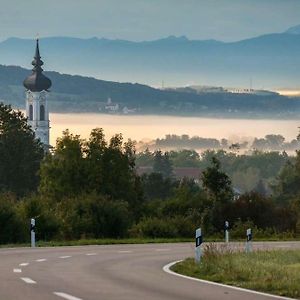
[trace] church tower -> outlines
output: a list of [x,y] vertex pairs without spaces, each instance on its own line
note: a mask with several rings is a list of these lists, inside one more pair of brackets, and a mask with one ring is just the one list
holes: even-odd
[[28,123],[31,127],[35,134],[35,137],[41,141],[44,145],[46,149],[49,149],[49,134],[50,128],[49,113],[47,99],[49,89],[52,85],[51,80],[44,75],[42,67],[43,63],[41,59],[39,48],[39,41],[37,38],[36,45],[36,49],[34,59],[32,62],[33,67],[31,75],[24,80],[23,84],[26,89],[26,115],[28,119]]

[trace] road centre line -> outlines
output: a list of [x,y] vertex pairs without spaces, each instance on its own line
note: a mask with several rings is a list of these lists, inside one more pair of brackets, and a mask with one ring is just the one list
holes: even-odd
[[28,263],[20,263],[19,266],[28,266],[30,264]]
[[162,249],[155,249],[155,251],[170,251],[170,249],[160,248]]
[[37,259],[36,262],[43,262],[48,260],[43,258],[41,259]]
[[54,292],[53,294],[57,296],[61,297],[68,300],[82,300],[81,298],[75,297],[71,295],[61,292]]
[[180,262],[182,262],[182,260],[178,260],[170,263],[166,265],[162,268],[166,273],[183,278],[199,282],[205,284],[217,286],[226,288],[242,292],[244,292],[258,295],[268,297],[275,299],[288,300],[295,300],[292,298],[279,296],[265,293],[238,287],[228,285],[214,282],[191,277],[177,273],[171,270],[170,268],[174,265]]
[[128,250],[119,250],[118,253],[131,253],[134,251]]
[[93,256],[97,255],[97,253],[87,253],[86,256]]
[[17,273],[21,273],[23,271],[20,269],[16,268],[12,270],[14,271],[12,272]]
[[60,256],[59,258],[63,259],[70,258],[72,257],[70,256]]
[[30,278],[25,277],[21,277],[20,279],[29,284],[35,284],[38,283]]

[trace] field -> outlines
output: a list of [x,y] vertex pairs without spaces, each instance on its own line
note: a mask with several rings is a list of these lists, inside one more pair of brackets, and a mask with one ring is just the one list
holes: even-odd
[[300,250],[286,250],[258,251],[250,253],[239,252],[235,253],[227,249],[217,249],[213,244],[206,247],[200,264],[196,264],[193,258],[190,258],[173,266],[172,270],[178,273],[197,278],[245,288],[273,294],[300,299]]

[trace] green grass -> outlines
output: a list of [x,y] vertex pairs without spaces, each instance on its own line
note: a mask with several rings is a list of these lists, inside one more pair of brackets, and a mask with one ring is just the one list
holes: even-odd
[[205,251],[200,264],[196,264],[194,259],[190,258],[173,266],[172,270],[178,273],[193,277],[226,284],[268,293],[300,299],[300,250],[283,250],[259,251],[246,254],[242,252],[234,253],[229,250],[223,249],[218,249],[210,244]]
[[[69,240],[65,240],[43,241],[37,241],[36,246],[39,247],[47,247],[70,246],[96,245],[122,244],[136,244],[159,243],[171,243],[190,242],[194,242],[194,238],[134,238],[118,239],[109,238],[105,239],[91,239]],[[299,241],[299,238],[287,238],[269,237],[264,238],[256,238],[255,241]],[[0,244],[0,248],[21,247],[30,247],[30,242],[26,243],[6,244]],[[205,238],[205,242],[222,242],[224,241],[223,237],[217,236],[211,236]],[[244,239],[235,239],[234,242],[244,242]]]
[[[147,238],[130,238],[126,239],[84,239],[67,241],[37,241],[36,246],[39,247],[48,247],[69,246],[73,246],[96,245],[104,245],[125,244],[136,244],[159,243],[172,243],[189,242],[193,242],[195,239],[185,238],[151,238],[153,239]],[[0,248],[17,247],[29,247],[31,243],[22,243],[20,244],[10,244],[0,245]]]

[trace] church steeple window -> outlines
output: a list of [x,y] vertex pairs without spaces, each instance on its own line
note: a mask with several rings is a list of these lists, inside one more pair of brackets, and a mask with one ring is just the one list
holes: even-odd
[[44,105],[40,105],[40,120],[43,121],[45,120],[45,109]]
[[33,106],[31,103],[29,106],[29,120],[32,121],[33,119]]

